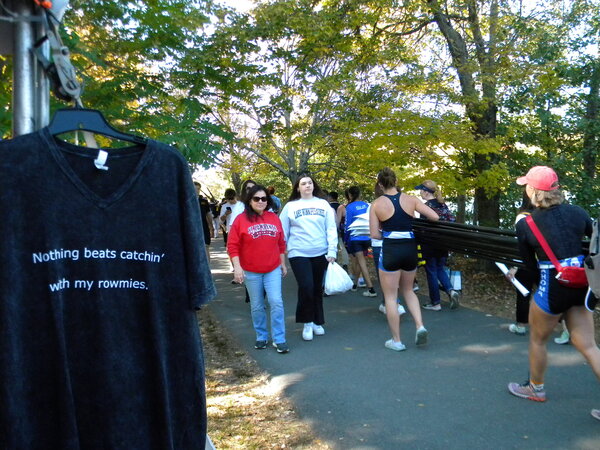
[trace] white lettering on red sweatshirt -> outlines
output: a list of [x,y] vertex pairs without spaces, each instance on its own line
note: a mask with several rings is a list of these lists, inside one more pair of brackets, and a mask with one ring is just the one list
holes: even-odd
[[238,256],[243,270],[258,273],[268,273],[277,268],[281,263],[280,255],[285,253],[286,248],[281,220],[272,212],[265,211],[261,216],[256,217],[256,221],[250,221],[244,211],[235,218],[228,236],[227,251],[231,258]]

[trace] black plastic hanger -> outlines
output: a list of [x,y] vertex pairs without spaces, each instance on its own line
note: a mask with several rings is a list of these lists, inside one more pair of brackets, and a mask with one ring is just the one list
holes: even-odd
[[66,132],[77,131],[86,131],[129,142],[140,144],[146,143],[146,138],[121,132],[112,127],[106,120],[100,111],[92,109],[76,108],[64,108],[56,111],[48,127],[49,130],[52,135],[58,135]]

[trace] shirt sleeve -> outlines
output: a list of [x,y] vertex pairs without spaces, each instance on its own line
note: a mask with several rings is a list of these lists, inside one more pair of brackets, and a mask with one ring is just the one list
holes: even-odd
[[284,240],[287,242],[289,238],[289,233],[290,223],[288,214],[288,207],[289,203],[283,207],[283,209],[280,214],[279,217],[281,223],[284,236]]
[[227,246],[227,251],[230,258],[234,257],[239,256],[240,252],[241,237],[240,234],[241,227],[240,224],[241,220],[235,220],[232,225],[228,235]]
[[279,217],[275,216],[275,223],[278,228],[281,232],[279,234],[278,244],[279,250],[279,254],[281,254],[285,253],[286,249],[286,242],[284,238],[284,234],[282,225],[281,221]]
[[518,241],[518,245],[519,251],[522,257],[523,261],[527,268],[535,273],[538,270],[537,265],[537,259],[535,253],[535,249],[528,243],[527,238],[527,234],[528,224],[523,219],[517,223],[516,228],[517,237]]

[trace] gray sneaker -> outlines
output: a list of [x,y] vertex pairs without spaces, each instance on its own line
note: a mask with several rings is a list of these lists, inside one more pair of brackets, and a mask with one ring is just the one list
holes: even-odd
[[385,347],[392,350],[397,351],[402,351],[406,350],[406,349],[405,345],[400,342],[396,342],[392,340],[394,339],[389,339],[389,340],[385,342]]
[[427,343],[428,337],[428,332],[425,327],[420,327],[416,332],[415,344],[418,345],[423,345]]
[[518,397],[527,399],[538,402],[546,402],[546,395],[545,390],[535,390],[529,382],[522,384],[512,382],[508,384],[508,389],[510,393]]
[[450,309],[455,310],[453,309],[457,309],[459,306],[459,293],[455,290],[450,290],[449,294],[450,305]]

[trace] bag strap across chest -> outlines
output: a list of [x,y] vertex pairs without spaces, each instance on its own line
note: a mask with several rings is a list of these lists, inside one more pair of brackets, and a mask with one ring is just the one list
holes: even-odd
[[543,249],[546,254],[558,272],[562,267],[559,262],[549,245],[534,221],[532,216],[528,215],[525,219],[531,230]]

